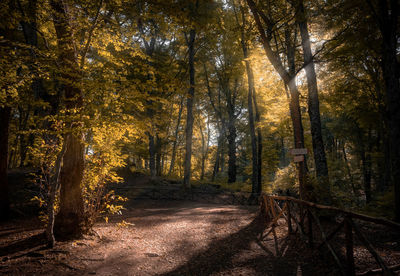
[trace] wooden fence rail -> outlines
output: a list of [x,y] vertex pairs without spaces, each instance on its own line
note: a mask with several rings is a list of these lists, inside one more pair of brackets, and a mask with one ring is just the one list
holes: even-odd
[[[312,248],[319,249],[325,245],[332,256],[342,275],[356,275],[354,255],[354,239],[356,236],[361,243],[371,254],[379,265],[380,269],[362,273],[357,275],[365,275],[377,273],[385,275],[394,275],[394,271],[400,269],[400,265],[388,267],[371,243],[362,232],[359,226],[355,223],[354,219],[373,223],[390,227],[400,231],[400,224],[394,222],[386,219],[368,216],[334,207],[322,205],[286,196],[274,196],[263,194],[261,200],[261,210],[265,215],[271,226],[275,226],[280,218],[284,218],[287,222],[288,234],[298,232],[303,240]],[[334,236],[338,235],[342,230],[345,238],[345,261],[341,260],[339,256],[330,242]],[[334,219],[336,225],[330,233],[326,232],[321,223],[319,214],[321,213]],[[322,240],[316,245],[316,233],[312,231],[318,231],[319,235]]]
[[114,187],[114,190],[118,193],[122,194],[131,193],[133,199],[143,199],[166,200],[181,200],[186,199],[203,202],[212,203],[216,203],[232,205],[249,205],[254,204],[248,200],[252,192],[237,192],[224,190],[210,191],[197,188],[193,188],[185,190],[179,186],[173,187],[151,186],[129,186],[127,187]]

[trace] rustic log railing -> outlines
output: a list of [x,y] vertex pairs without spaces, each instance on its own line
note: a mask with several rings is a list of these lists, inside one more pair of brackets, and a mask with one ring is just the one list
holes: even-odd
[[118,193],[125,194],[128,192],[134,193],[133,199],[143,199],[166,200],[182,200],[187,199],[195,201],[233,205],[250,205],[248,200],[252,192],[238,192],[223,190],[212,191],[202,190],[198,188],[192,188],[185,191],[179,186],[174,187],[146,186],[140,186],[118,187],[118,186],[113,189]]
[[[356,275],[354,255],[354,240],[356,236],[359,241],[371,254],[379,265],[380,269],[371,270],[357,275],[381,274],[382,275],[394,275],[394,271],[399,270],[400,265],[388,267],[371,243],[362,232],[359,226],[355,223],[354,219],[373,223],[390,227],[400,231],[400,224],[391,221],[386,219],[368,216],[334,207],[322,205],[302,200],[287,196],[275,196],[263,194],[261,200],[261,211],[265,214],[267,221],[274,227],[280,218],[284,218],[287,224],[288,234],[298,232],[303,240],[312,248],[319,249],[325,245],[329,251],[338,267],[342,275]],[[345,237],[345,250],[344,262],[339,256],[330,242],[341,230]],[[321,223],[319,213],[335,219],[335,226],[330,233],[326,233]],[[316,233],[312,231],[318,231],[321,241],[316,245]]]

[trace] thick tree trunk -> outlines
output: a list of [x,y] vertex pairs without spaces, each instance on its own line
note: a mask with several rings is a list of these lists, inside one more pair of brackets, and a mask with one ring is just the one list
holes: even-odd
[[9,203],[9,191],[7,175],[8,163],[8,151],[9,129],[11,111],[11,107],[5,106],[0,108],[0,134],[1,132],[0,139],[0,221],[4,221],[4,220],[8,219],[9,215],[10,208]]
[[187,109],[186,132],[186,143],[184,167],[184,176],[183,185],[185,189],[190,188],[191,168],[192,145],[193,131],[193,110],[194,100],[195,86],[194,88],[195,82],[194,55],[195,55],[194,45],[196,33],[194,29],[189,30],[189,37],[187,37],[188,54],[189,62],[189,79],[190,77],[189,84],[190,86],[188,90],[187,97]]
[[299,4],[296,16],[297,23],[299,27],[302,43],[303,53],[308,89],[308,110],[311,126],[312,141],[314,158],[317,178],[318,178],[320,187],[323,189],[326,194],[326,198],[329,202],[324,203],[330,203],[330,187],[328,175],[328,169],[323,140],[322,135],[320,115],[319,104],[317,80],[313,59],[307,23],[307,18],[303,3],[303,0],[299,0]]
[[[64,136],[64,142],[66,145],[66,150],[63,157],[63,165],[60,172],[60,184],[61,188],[60,195],[60,208],[55,221],[55,236],[61,238],[68,238],[78,236],[82,234],[84,227],[84,214],[81,184],[83,175],[84,165],[84,150],[83,135],[81,129],[81,124],[78,120],[67,125],[67,131],[71,133]],[[63,84],[65,99],[65,105],[68,110],[67,115],[72,115],[75,110],[79,110],[82,106],[82,93],[79,87],[80,79],[79,66],[77,62],[73,38],[69,21],[69,17],[66,5],[63,0],[52,0],[51,5],[53,12],[53,20],[57,38],[59,63],[61,67],[60,73]]]
[[381,62],[386,91],[386,104],[388,112],[388,134],[390,151],[391,175],[391,182],[394,187],[395,195],[395,217],[396,221],[400,222],[400,136],[400,89],[399,78],[400,74],[399,69],[399,64],[397,60],[397,31],[399,12],[399,4],[397,0],[379,0],[380,15],[379,22],[382,35],[382,62]]
[[[299,97],[299,92],[295,84],[294,85],[295,80],[293,78],[289,83],[289,90],[291,95],[290,100],[289,106],[294,133],[294,138],[295,148],[304,148],[304,132],[302,122],[300,106]],[[305,199],[310,199],[311,195],[310,196],[311,188],[306,183],[306,176],[308,169],[307,170],[306,160],[298,163],[298,168],[299,172],[298,176],[299,182],[299,186],[300,198]]]

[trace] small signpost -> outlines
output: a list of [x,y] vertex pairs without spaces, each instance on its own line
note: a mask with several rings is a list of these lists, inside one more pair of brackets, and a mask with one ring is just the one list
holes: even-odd
[[304,160],[304,155],[308,153],[308,150],[305,148],[294,148],[289,150],[290,154],[293,155],[293,161],[296,163],[303,162]]
[[289,151],[291,155],[304,155],[308,153],[308,150],[305,148],[293,148],[295,149],[290,149]]
[[293,157],[293,159],[295,163],[304,161],[304,155],[297,155]]

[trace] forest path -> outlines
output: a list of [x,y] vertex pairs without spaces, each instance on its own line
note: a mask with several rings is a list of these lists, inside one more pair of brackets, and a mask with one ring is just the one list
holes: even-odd
[[[99,236],[90,236],[71,242],[59,242],[53,251],[40,247],[40,232],[31,230],[19,233],[8,247],[4,245],[4,236],[0,238],[0,261],[0,274],[9,275],[321,275],[321,273],[335,275],[331,270],[324,269],[327,264],[322,264],[320,257],[307,252],[301,242],[294,238],[286,238],[284,222],[266,237],[260,238],[269,231],[258,214],[258,207],[251,207],[197,203],[186,201],[166,201],[138,200],[125,211],[122,216],[111,217],[109,223],[99,222],[94,229]],[[34,244],[26,243],[25,253],[12,244],[22,244],[27,240],[35,240]],[[129,224],[124,227],[117,225],[123,220]]]

